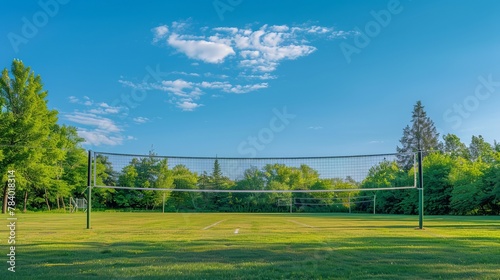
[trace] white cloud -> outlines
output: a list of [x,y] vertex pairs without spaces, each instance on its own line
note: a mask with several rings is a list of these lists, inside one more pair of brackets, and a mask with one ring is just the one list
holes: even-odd
[[117,81],[124,86],[133,88],[134,89],[143,91],[144,90],[151,90],[151,87],[146,83],[133,83],[133,82],[121,79]]
[[324,128],[321,126],[311,126],[309,127],[308,128],[308,129],[313,130],[320,130]]
[[71,125],[76,126],[79,136],[85,139],[85,144],[93,145],[97,146],[102,145],[121,145],[126,138],[123,135],[123,129],[112,117],[118,116],[122,117],[126,117],[125,108],[122,107],[112,106],[105,102],[96,102],[87,96],[83,96],[82,101],[75,97],[70,97],[70,102],[83,106],[84,110],[80,111],[76,109],[71,113],[67,113],[63,115],[64,119],[74,124]]
[[173,72],[172,73],[172,74],[176,74],[186,76],[191,76],[197,77],[201,76],[197,73],[189,73],[182,71],[175,71]]
[[[162,25],[152,29],[154,38],[161,38],[166,40],[167,46],[174,49],[195,61],[190,66],[200,66],[199,62],[210,64],[217,64],[218,69],[225,71],[237,70],[237,75],[215,74],[206,71],[204,75],[181,71],[175,71],[170,73],[184,76],[180,78],[148,83],[143,82],[138,84],[123,80],[118,81],[125,86],[146,90],[158,90],[168,93],[169,97],[168,102],[175,105],[185,111],[192,111],[202,106],[198,101],[203,95],[208,93],[211,97],[218,96],[220,92],[236,94],[242,94],[268,88],[269,84],[264,82],[258,83],[248,81],[253,80],[270,80],[278,78],[273,73],[283,61],[296,59],[310,55],[318,49],[312,44],[316,38],[332,39],[338,37],[347,36],[347,32],[324,26],[307,24],[297,25],[263,25],[257,28],[249,26],[241,28],[231,26],[210,28],[205,26],[200,28],[195,32],[189,20],[182,22],[173,22],[170,26]],[[242,83],[241,79],[247,81]]]
[[[65,114],[64,117],[67,120],[76,124],[79,136],[85,139],[85,144],[95,145],[93,146],[108,145],[113,146],[122,144],[124,140],[123,131],[114,120],[91,113],[87,112],[77,112],[77,111],[70,114]],[[104,103],[100,103],[101,107],[112,107]]]
[[235,93],[237,94],[246,93],[260,89],[269,87],[267,83],[254,84],[246,85],[233,85],[226,81],[222,82],[203,82],[199,85],[203,88],[216,89],[220,89],[225,92],[230,93]]
[[90,109],[89,112],[93,114],[99,114],[97,115],[108,114],[118,114],[122,108],[119,107],[115,107],[111,106],[106,103],[99,103],[97,108]]
[[188,21],[176,21],[172,22],[172,27],[174,30],[181,31],[185,30],[190,24],[190,20],[186,20]]
[[154,33],[154,37],[153,42],[157,42],[165,37],[168,32],[169,31],[167,26],[166,25],[162,25],[157,27],[156,27],[152,29],[153,33]]
[[160,86],[152,85],[152,87],[155,87],[160,90],[170,92],[176,95],[183,97],[188,97],[189,93],[185,92],[186,88],[188,90],[193,88],[193,84],[184,80],[180,79],[179,79],[172,81],[167,80],[160,82]]
[[79,101],[79,99],[74,96],[69,96],[68,98],[70,103],[78,103]]
[[120,136],[116,136],[110,135],[104,131],[96,130],[77,129],[79,130],[77,131],[79,136],[85,139],[85,144],[88,144],[96,146],[105,145],[113,146],[120,145],[123,143],[123,138]]
[[222,74],[214,74],[210,72],[208,72],[203,75],[206,77],[217,79],[228,79],[229,77],[228,75]]
[[342,38],[344,39],[351,36],[358,36],[360,33],[357,31],[344,31],[340,30],[338,31],[334,31],[330,34],[329,38],[334,39],[338,38]]
[[308,28],[307,27],[307,32],[312,33],[317,33],[322,34],[326,33],[330,33],[334,30],[331,28],[319,26],[312,26]]
[[254,59],[259,57],[261,52],[257,51],[243,50],[245,51],[241,51],[240,54],[244,59]]
[[[307,56],[316,50],[315,47],[305,44],[293,32],[289,27],[285,25],[268,27],[266,24],[257,30],[242,29],[235,33],[225,34],[230,38],[225,40],[228,40],[232,42],[238,53],[241,58],[238,65],[243,68],[248,68],[255,72],[270,72],[275,71],[282,60],[293,60],[303,56]],[[328,28],[323,28],[316,26],[309,29],[318,33],[323,32]]]
[[231,88],[230,91],[230,92],[238,94],[246,93],[260,89],[266,88],[268,87],[268,83],[259,83],[261,84],[245,85],[237,85]]
[[192,102],[188,101],[185,101],[181,102],[177,102],[177,107],[182,109],[184,111],[192,111],[199,107],[203,106],[203,104],[199,104]]
[[114,114],[118,114],[124,108],[120,107],[117,107],[111,106],[106,103],[102,102],[96,104],[92,99],[87,96],[83,97],[84,101],[80,101],[77,97],[73,96],[68,97],[70,103],[76,104],[83,105],[87,107],[92,107],[89,109],[87,109],[89,113],[99,115]]
[[[176,80],[165,80],[156,83],[142,84],[136,84],[132,82],[120,80],[121,84],[134,88],[141,88],[149,90],[158,90],[168,93],[170,98],[168,103],[176,104],[176,106],[184,111],[192,111],[201,106],[203,106],[193,101],[200,99],[202,95],[206,94],[207,91],[223,92],[227,93],[240,94],[247,93],[269,87],[268,83],[243,84],[245,85],[237,84],[233,84],[228,81],[210,81],[192,82],[181,79]],[[216,93],[211,96],[218,95]]]
[[133,121],[140,124],[149,122],[149,119],[145,117],[135,117],[137,118],[133,118]]
[[201,60],[208,63],[222,63],[227,56],[235,54],[234,50],[229,46],[221,43],[211,42],[203,40],[187,40],[179,39],[179,36],[176,34],[172,34],[168,39],[168,43],[179,51],[185,54],[189,57],[194,59]]
[[72,114],[66,114],[65,116],[68,120],[78,124],[94,127],[98,128],[98,129],[110,132],[120,132],[121,130],[115,123],[113,120],[90,113],[75,112]]
[[[264,25],[257,29],[245,28],[241,29],[234,27],[201,28],[202,33],[208,33],[208,35],[187,34],[185,25],[174,22],[171,28],[175,31],[169,36],[167,41],[169,45],[190,58],[203,61],[207,63],[223,63],[230,56],[236,59],[238,66],[257,72],[271,72],[276,70],[280,62],[284,60],[293,60],[313,53],[317,48],[308,43],[310,38],[322,36],[327,38],[331,38],[347,36],[348,32],[339,30],[329,27],[314,25],[291,26],[285,25]],[[154,36],[156,37],[158,26],[154,31]]]
[[228,81],[220,82],[218,81],[214,82],[210,82],[204,81],[199,85],[204,88],[219,89],[229,88],[231,86]]
[[238,28],[230,27],[217,27],[212,29],[214,31],[220,31],[236,34],[238,32]]
[[275,26],[271,26],[270,28],[272,31],[281,32],[285,32],[289,30],[289,27],[286,25],[273,25]]
[[263,73],[265,74],[253,75],[241,74],[240,76],[245,78],[252,79],[268,80],[275,79],[278,77],[274,75],[272,75],[269,73]]

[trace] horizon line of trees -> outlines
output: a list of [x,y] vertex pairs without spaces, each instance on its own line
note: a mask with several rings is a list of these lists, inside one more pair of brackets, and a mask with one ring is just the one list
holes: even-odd
[[[97,183],[112,186],[121,186],[154,188],[247,190],[254,189],[279,190],[319,190],[360,188],[360,192],[318,193],[215,193],[169,192],[166,196],[167,211],[240,211],[265,212],[288,211],[286,207],[277,206],[277,199],[320,199],[327,204],[340,201],[345,202],[347,196],[374,195],[373,191],[363,191],[362,188],[381,188],[413,180],[413,159],[403,154],[421,149],[425,151],[423,163],[425,214],[500,215],[500,144],[496,141],[492,144],[486,142],[482,136],[473,136],[468,147],[454,134],[444,135],[441,141],[432,121],[427,115],[422,104],[418,100],[412,113],[412,124],[405,127],[397,151],[402,154],[395,162],[386,161],[372,167],[367,178],[360,182],[347,178],[320,179],[317,171],[306,165],[291,167],[279,164],[269,164],[260,169],[252,168],[246,170],[242,179],[232,180],[223,175],[217,159],[211,173],[197,174],[181,164],[169,168],[167,160],[150,157],[132,159],[122,170],[115,170],[107,157],[97,157]],[[58,111],[47,108],[48,91],[44,90],[41,78],[19,60],[14,60],[10,71],[4,68],[0,82],[0,177],[3,188],[2,213],[6,213],[8,198],[8,170],[15,170],[16,190],[15,202],[18,209],[29,210],[39,210],[66,209],[70,197],[83,197],[87,183],[87,152],[82,146],[85,140],[78,136],[76,127],[57,124]],[[94,188],[93,207],[107,209],[130,209],[159,210],[163,199],[163,193],[156,191],[125,190]],[[377,191],[376,213],[413,214],[417,212],[417,190],[403,190]],[[348,204],[314,206],[301,203],[294,206],[296,211],[347,211]],[[372,211],[370,203],[359,200],[354,209],[358,211]]]

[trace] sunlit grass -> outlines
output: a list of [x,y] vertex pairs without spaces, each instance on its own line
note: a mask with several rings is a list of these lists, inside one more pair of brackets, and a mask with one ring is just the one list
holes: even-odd
[[[208,214],[113,213],[98,212],[92,214],[92,230],[86,230],[86,217],[84,213],[69,214],[38,213],[18,214],[16,274],[7,271],[8,265],[4,262],[4,271],[0,275],[14,276],[19,279],[77,279],[81,278],[108,279],[331,279],[465,279],[498,279],[500,272],[500,217],[457,217],[451,216],[425,217],[425,230],[415,230],[418,223],[416,216],[337,214]],[[4,238],[4,243],[2,256],[7,254],[7,245]],[[1,236],[7,236],[7,231],[2,227]]]

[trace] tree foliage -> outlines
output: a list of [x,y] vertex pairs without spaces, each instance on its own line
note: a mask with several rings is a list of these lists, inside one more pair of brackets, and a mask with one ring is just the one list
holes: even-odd
[[[13,169],[30,184],[24,186],[24,191],[34,191],[38,188],[46,187],[48,177],[53,175],[54,170],[50,170],[51,164],[48,154],[57,152],[51,149],[55,144],[54,140],[49,137],[57,121],[57,111],[47,109],[47,91],[43,89],[41,77],[34,74],[30,67],[25,67],[22,61],[14,60],[11,67],[11,72],[4,68],[0,82],[0,148],[3,154],[0,164],[0,174],[6,174],[6,170]],[[7,184],[5,180],[3,190],[3,202],[2,213],[6,213],[7,199]],[[32,173],[35,169],[36,173]]]

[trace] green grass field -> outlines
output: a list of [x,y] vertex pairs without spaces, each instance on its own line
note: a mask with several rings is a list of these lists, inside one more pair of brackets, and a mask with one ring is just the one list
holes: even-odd
[[1,279],[129,279],[440,279],[500,279],[500,217],[467,217],[447,216],[425,217],[425,230],[415,230],[419,220],[416,216],[336,214],[182,214],[97,212],[92,214],[92,230],[86,230],[86,214],[42,213],[18,214],[16,233],[16,273],[8,272],[7,256],[8,250],[6,238],[9,233],[6,226],[1,226],[2,253],[2,266]]

